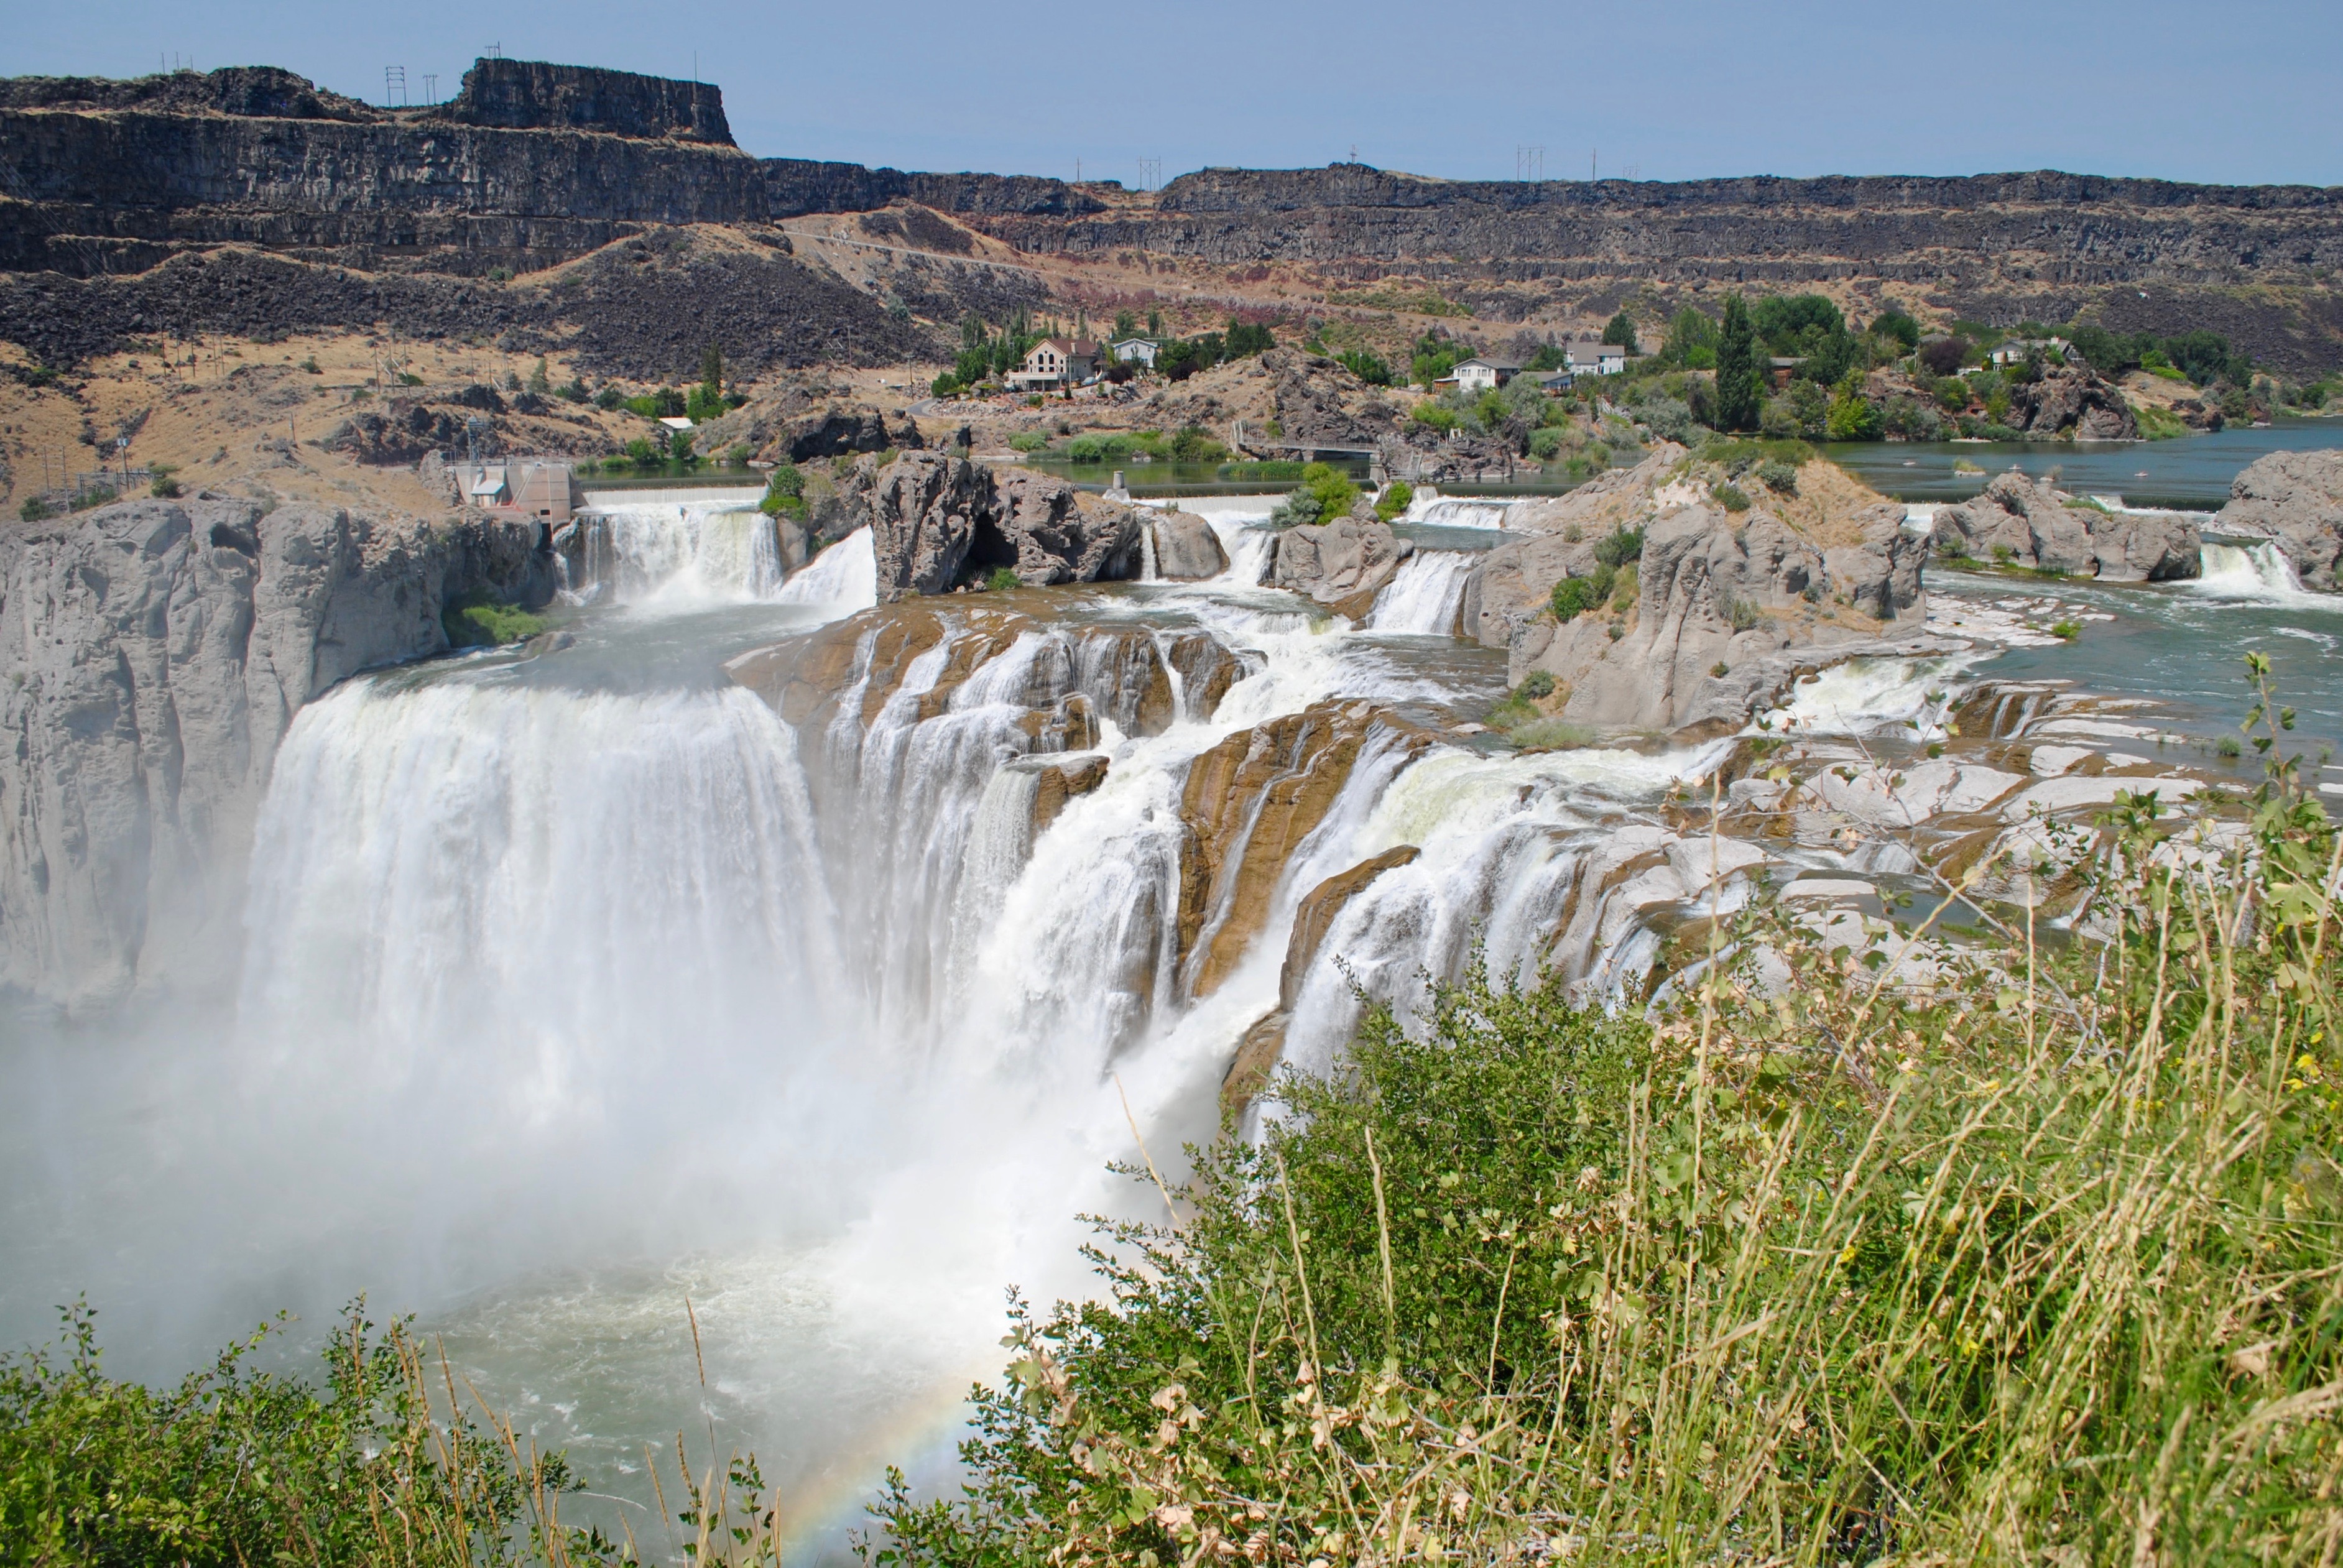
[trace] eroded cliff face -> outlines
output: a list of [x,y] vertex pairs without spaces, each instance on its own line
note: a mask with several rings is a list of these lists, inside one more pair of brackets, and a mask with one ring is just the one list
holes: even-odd
[[1995,477],[1974,501],[1938,511],[1932,537],[1946,553],[2115,582],[2164,581],[2194,578],[2201,574],[2201,533],[2195,522],[2179,514],[2111,513],[2014,469]]
[[101,1007],[139,990],[218,989],[233,982],[218,967],[239,902],[252,829],[278,742],[301,706],[357,671],[441,651],[448,645],[440,615],[448,599],[477,589],[541,604],[553,590],[549,561],[533,525],[367,518],[338,509],[207,499],[137,501],[0,535],[0,638],[9,674],[0,695],[0,987],[78,1010]]

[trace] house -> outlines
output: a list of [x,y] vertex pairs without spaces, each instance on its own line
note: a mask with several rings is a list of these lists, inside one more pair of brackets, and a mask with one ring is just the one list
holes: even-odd
[[1565,370],[1549,370],[1545,371],[1526,371],[1522,374],[1549,396],[1559,397],[1573,390],[1575,379],[1572,372]]
[[1606,376],[1624,372],[1628,353],[1624,347],[1589,339],[1572,340],[1564,346],[1565,367],[1574,373]]
[[1493,389],[1510,381],[1521,369],[1519,362],[1475,356],[1454,366],[1452,377],[1460,391],[1473,392]]
[[1141,365],[1150,369],[1154,368],[1159,344],[1153,340],[1134,337],[1119,340],[1111,345],[1111,351],[1114,359],[1121,363]]
[[2037,352],[2046,359],[2062,361],[2075,356],[2071,345],[2064,338],[2054,336],[2038,339],[2010,339],[1994,348],[1987,357],[1995,367],[2005,367],[2024,362]]
[[1775,356],[1768,358],[1767,367],[1771,380],[1776,387],[1785,387],[1806,361],[1806,357],[1797,356],[1791,357]]
[[506,517],[543,518],[557,524],[568,521],[581,498],[569,460],[561,458],[514,458],[447,464],[458,504]]
[[1011,390],[1038,391],[1070,387],[1090,379],[1095,375],[1101,347],[1093,340],[1051,337],[1034,346],[1028,353],[1020,369],[1010,373],[1005,380]]

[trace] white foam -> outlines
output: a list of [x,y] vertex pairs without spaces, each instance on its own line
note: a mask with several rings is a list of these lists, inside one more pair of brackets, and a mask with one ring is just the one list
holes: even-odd
[[2208,598],[2335,611],[2343,608],[2343,598],[2305,590],[2293,566],[2274,541],[2265,540],[2247,546],[2207,541],[2201,548],[2202,575],[2187,588]]
[[877,604],[875,546],[869,527],[858,529],[824,550],[790,577],[772,597],[779,602],[822,607],[839,618]]

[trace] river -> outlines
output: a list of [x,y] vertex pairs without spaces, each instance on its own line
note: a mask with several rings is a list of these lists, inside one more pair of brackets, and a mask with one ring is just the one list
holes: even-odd
[[[1600,873],[1655,837],[1662,799],[1711,770],[1730,742],[1516,754],[1463,726],[1503,695],[1503,656],[1451,638],[1474,548],[1500,537],[1501,508],[1424,499],[1409,525],[1423,549],[1357,628],[1258,585],[1270,497],[1199,502],[1236,565],[1214,582],[1102,585],[927,602],[945,616],[1019,615],[971,669],[948,671],[955,631],[887,689],[854,686],[830,719],[793,727],[723,672],[727,661],[871,602],[869,540],[846,540],[783,584],[749,515],[643,499],[624,503],[625,591],[584,613],[559,651],[454,658],[353,680],[302,711],[277,757],[235,951],[233,1007],[26,1040],[0,1061],[0,1340],[42,1334],[55,1303],[87,1290],[123,1373],[168,1374],[281,1305],[304,1314],[303,1343],[347,1295],[412,1312],[490,1401],[579,1462],[608,1516],[646,1524],[642,1447],[687,1432],[759,1452],[809,1554],[836,1559],[883,1463],[945,1478],[967,1382],[996,1372],[1003,1288],[1042,1301],[1083,1291],[1079,1212],[1153,1218],[1155,1200],[1103,1167],[1209,1136],[1232,1042],[1279,1002],[1284,937],[1303,892],[1394,845],[1422,850],[1353,900],[1292,999],[1288,1060],[1329,1062],[1357,1017],[1353,984],[1406,1004],[1481,950],[1500,975],[1558,966],[1594,1001],[1635,994],[1659,949],[1649,910]],[[1809,729],[1895,736],[1935,685],[2009,676],[2156,700],[2173,745],[2203,761],[2242,706],[2239,650],[2268,651],[2315,746],[2343,741],[2343,610],[2235,551],[2202,584],[2137,589],[1930,574],[1954,609],[2047,597],[2083,625],[2073,644],[2031,639],[1984,662],[1850,668],[1800,699]],[[1273,881],[1259,930],[1200,996],[1172,962],[1183,777],[1192,760],[1245,728],[1367,709],[1354,766]],[[1095,710],[1106,781],[1032,834],[1035,695]],[[1170,708],[1142,721],[1128,670],[1179,651]],[[1226,689],[1200,690],[1193,655],[1207,643]],[[872,681],[868,638],[835,678]]]

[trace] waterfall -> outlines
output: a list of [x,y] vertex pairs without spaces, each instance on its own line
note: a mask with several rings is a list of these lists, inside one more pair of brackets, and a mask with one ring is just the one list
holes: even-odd
[[1155,526],[1151,517],[1141,519],[1141,580],[1147,582],[1160,581]]
[[828,548],[791,576],[773,597],[778,602],[825,606],[842,615],[877,604],[875,547],[869,528],[865,526]]
[[782,585],[782,569],[774,518],[735,499],[606,502],[581,513],[576,524],[584,560],[579,593],[591,585],[606,588],[618,602],[687,605],[771,598]]
[[1439,636],[1456,636],[1466,587],[1478,557],[1470,551],[1419,550],[1403,562],[1391,582],[1378,592],[1367,624],[1377,631]]
[[1404,523],[1443,527],[1503,529],[1507,514],[1517,501],[1445,498],[1428,487],[1417,489],[1401,520]]
[[2337,608],[2343,601],[2305,589],[2293,565],[2274,541],[2266,539],[2246,544],[2207,541],[2201,546],[2201,575],[2187,587],[2197,594],[2222,599],[2251,600],[2298,608]]

